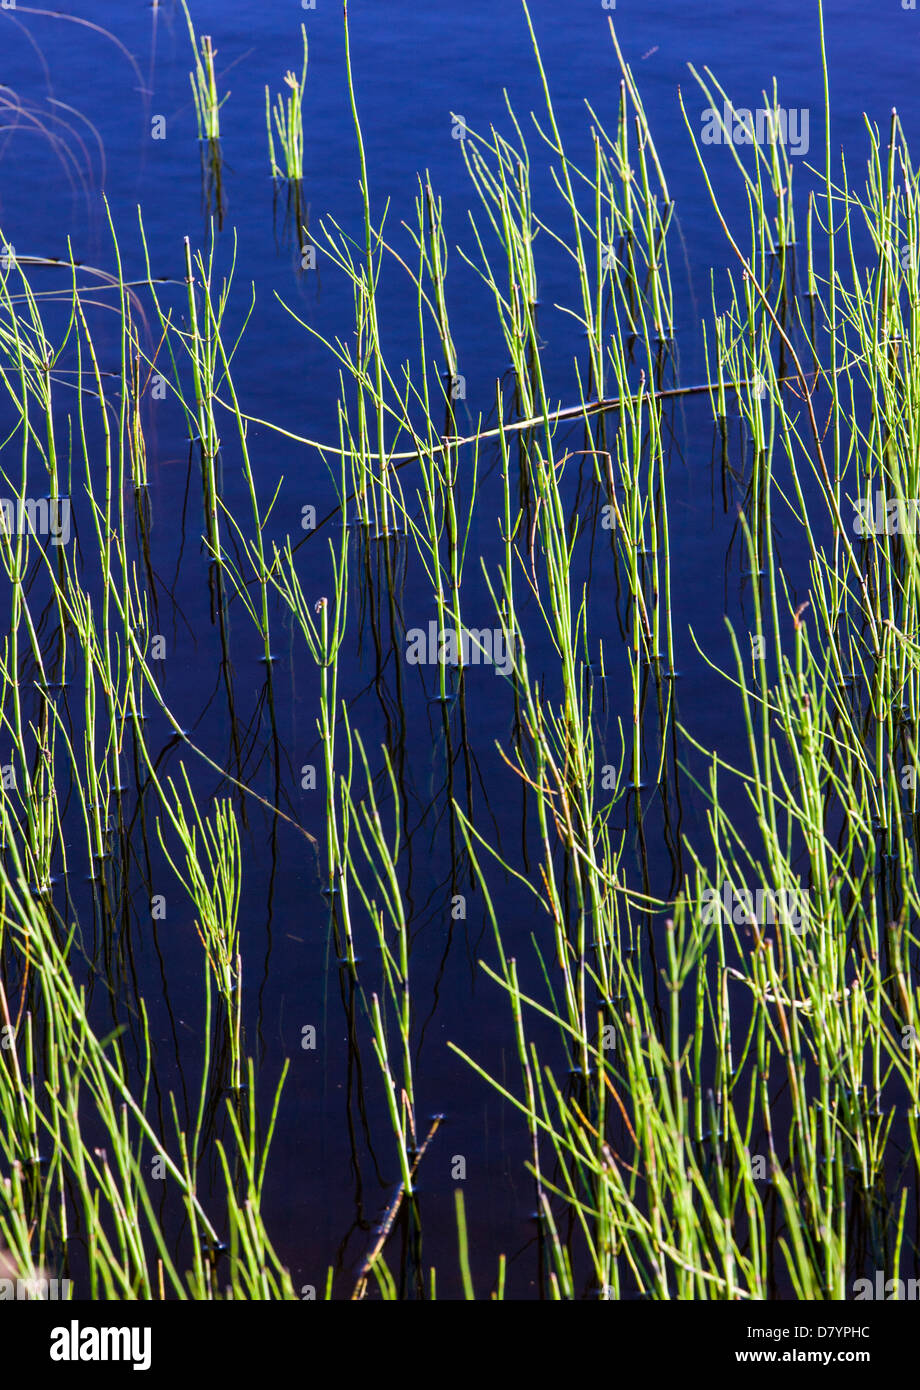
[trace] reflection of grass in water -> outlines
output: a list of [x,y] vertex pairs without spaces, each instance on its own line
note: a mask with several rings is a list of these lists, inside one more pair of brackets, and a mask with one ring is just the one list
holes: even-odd
[[[42,135],[61,164],[71,189],[75,188],[75,177],[87,198],[96,181],[90,153],[75,124],[55,111],[47,112],[34,103],[26,101],[8,87],[0,86],[0,123],[0,133],[6,136],[0,143],[0,156],[4,153],[13,135],[31,132]],[[128,49],[111,31],[83,17],[16,3],[15,7],[0,10],[0,24],[11,24],[32,48],[41,66],[50,92],[50,73],[39,38],[43,25],[32,26],[22,21],[25,15],[75,25],[113,44],[131,67],[139,92],[146,94],[146,87],[138,65]],[[99,186],[106,184],[106,158],[101,136],[94,124],[76,108],[49,95],[48,103],[87,127],[93,137],[99,158]],[[68,142],[76,147],[76,154]]]
[[[526,1135],[549,1297],[764,1298],[779,1285],[804,1298],[843,1298],[855,1276],[852,1233],[859,1222],[877,1266],[899,1275],[916,1206],[918,1067],[916,775],[920,668],[917,537],[853,534],[852,501],[920,496],[920,393],[913,317],[919,305],[917,183],[899,124],[871,134],[867,192],[858,195],[827,161],[824,192],[808,204],[807,305],[797,300],[787,153],[754,151],[743,173],[750,229],[734,235],[712,188],[692,120],[687,128],[739,270],[714,289],[705,331],[710,380],[684,387],[674,377],[668,236],[675,211],[637,88],[626,63],[612,131],[591,112],[593,162],[581,169],[564,150],[542,64],[546,108],[533,141],[550,159],[568,231],[532,197],[532,149],[510,108],[511,135],[466,133],[462,153],[479,203],[466,260],[484,282],[513,365],[514,401],[497,384],[494,422],[473,415],[451,315],[444,209],[424,177],[405,255],[374,222],[361,149],[364,231],[358,244],[327,219],[324,251],[354,290],[354,332],[325,343],[341,369],[337,442],[306,441],[332,469],[341,497],[322,593],[304,579],[298,543],[265,537],[284,495],[281,479],[266,492],[252,450],[257,422],[244,411],[233,372],[239,332],[226,317],[233,275],[218,283],[214,255],[187,251],[182,321],[158,281],[90,280],[66,265],[69,322],[54,342],[42,313],[63,297],[31,288],[29,257],[0,273],[0,368],[18,424],[2,446],[4,488],[23,498],[44,487],[82,500],[78,546],[56,550],[27,533],[0,536],[10,612],[0,656],[0,747],[12,750],[0,788],[0,1237],[17,1272],[66,1270],[70,1239],[84,1242],[91,1296],[297,1297],[261,1221],[267,1155],[282,1099],[257,1107],[254,1062],[243,1054],[241,977],[253,927],[241,911],[246,815],[254,802],[298,832],[322,885],[354,1059],[372,1050],[397,1188],[353,1286],[340,1288],[330,1268],[325,1293],[437,1296],[434,1271],[423,1272],[417,1178],[444,1139],[417,1124],[417,1063],[426,1017],[411,952],[423,924],[411,881],[406,758],[431,760],[429,730],[408,751],[405,727],[383,751],[365,745],[340,658],[354,621],[377,642],[376,681],[399,721],[417,696],[433,698],[448,777],[429,808],[450,829],[452,860],[445,951],[469,915],[492,929],[481,963],[494,999],[504,1000],[518,1074],[494,1076],[472,1052],[453,1048],[505,1101]],[[728,477],[726,413],[738,411],[754,444],[736,531],[750,579],[750,633],[729,630],[733,668],[711,672],[748,755],[742,768],[699,746],[675,715],[677,629],[672,603],[668,447],[673,402],[707,391]],[[170,707],[157,644],[165,624],[147,496],[144,388],[156,363],[190,430],[233,749],[221,763]],[[460,591],[471,560],[492,596],[493,620],[514,657],[513,674],[491,692],[508,706],[505,774],[527,803],[526,844],[518,855],[460,774],[479,672],[404,674],[405,570],[426,578],[439,625],[461,627]],[[176,914],[193,910],[203,948],[202,1074],[186,1114],[175,1097],[153,1123],[156,1057],[145,1002],[132,984],[132,905],[165,902]],[[321,844],[284,808],[282,693],[270,636],[299,632],[317,674],[320,766],[300,769],[323,787]],[[587,336],[568,402],[560,407],[540,328],[541,244],[569,258],[573,315]],[[260,641],[272,797],[251,786],[258,730],[240,733],[233,673],[242,610]],[[420,351],[411,367],[388,359],[376,302],[383,267],[406,273]],[[808,925],[708,912],[706,889],[807,891]],[[533,963],[509,954],[508,880],[533,897]],[[675,884],[658,899],[644,854],[654,799],[669,839]],[[101,307],[118,314],[122,349],[113,389],[94,342]],[[616,601],[601,632],[582,574],[590,562],[616,577]],[[89,867],[104,949],[95,950],[89,919],[58,885]],[[247,517],[233,515],[222,482],[232,444],[248,492]],[[474,1298],[464,1201],[456,1201],[459,1287]],[[154,729],[163,720],[183,750],[181,797]],[[795,536],[809,572],[804,596],[776,550],[780,527],[788,556]],[[706,823],[681,837],[682,781],[705,805]],[[201,806],[208,789],[186,770],[201,761],[235,798]],[[82,985],[88,977],[110,996],[114,1022],[101,1025]],[[482,516],[487,451],[499,483],[499,516]],[[625,717],[611,741],[604,720],[622,671]],[[161,839],[169,874],[151,852],[150,817],[176,832]],[[875,252],[868,276],[857,251],[857,217]],[[142,812],[128,809],[127,772],[143,787]],[[495,524],[498,550],[467,552]],[[461,621],[472,624],[477,600],[467,581]],[[505,1296],[506,1262],[496,1254],[495,1298]],[[397,1218],[405,1267],[390,1271]],[[640,849],[639,876],[614,815]]]
[[47,67],[42,56],[40,46],[20,20],[22,15],[32,15],[84,28],[112,43],[131,67],[140,91],[145,91],[142,73],[128,48],[108,29],[84,17],[22,4],[18,0],[14,8],[0,12],[0,19],[11,22],[22,31],[37,51],[47,74]]
[[[37,135],[44,141],[61,166],[71,191],[76,192],[78,185],[87,200],[95,180],[95,174],[92,156],[73,121],[69,121],[55,111],[46,111],[24,99],[7,87],[0,88],[0,159],[6,154],[14,137],[21,138],[25,135]],[[52,103],[87,125],[95,138],[100,158],[100,178],[105,180],[105,161],[103,144],[97,130],[82,114],[60,102]]]

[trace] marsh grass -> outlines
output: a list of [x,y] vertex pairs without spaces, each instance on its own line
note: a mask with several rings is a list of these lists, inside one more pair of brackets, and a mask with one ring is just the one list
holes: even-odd
[[214,804],[213,819],[203,820],[195,804],[187,773],[183,766],[183,780],[194,819],[190,825],[180,795],[171,779],[161,791],[164,806],[182,846],[185,862],[185,874],[180,870],[165,845],[159,822],[157,832],[167,860],[198,912],[195,928],[202,943],[226,1011],[231,1061],[231,1087],[238,1091],[241,1085],[242,959],[239,947],[239,913],[241,889],[241,848],[239,830],[231,801]]
[[[546,1298],[843,1299],[864,1258],[895,1276],[916,1262],[920,1026],[916,761],[920,676],[917,536],[853,531],[858,505],[918,496],[920,231],[917,177],[896,115],[885,133],[868,124],[865,187],[833,165],[828,101],[823,169],[807,199],[805,299],[794,293],[797,247],[791,168],[782,146],[736,154],[743,216],[720,205],[693,120],[687,134],[732,264],[712,285],[703,328],[708,380],[683,386],[677,376],[669,239],[677,216],[640,93],[610,28],[622,75],[611,132],[587,109],[592,159],[583,169],[567,154],[532,26],[545,107],[527,128],[508,107],[509,132],[468,133],[462,149],[474,199],[471,246],[454,257],[439,196],[425,175],[401,246],[372,211],[347,27],[348,85],[363,196],[358,237],[326,218],[324,252],[354,294],[354,332],[321,342],[339,368],[338,441],[311,441],[247,414],[233,363],[254,299],[231,336],[227,314],[235,266],[219,281],[215,253],[184,248],[184,295],[174,303],[150,270],[141,286],[125,283],[113,228],[114,274],[93,276],[65,262],[53,300],[33,290],[28,257],[0,269],[0,380],[16,423],[2,446],[3,485],[22,500],[42,485],[79,500],[80,546],[54,550],[28,529],[0,536],[7,627],[0,650],[0,740],[14,772],[0,783],[0,1027],[11,1044],[0,1049],[0,1241],[20,1277],[68,1269],[80,1250],[92,1298],[296,1298],[261,1215],[287,1063],[266,1099],[243,1025],[247,951],[245,819],[250,809],[285,823],[309,854],[356,1060],[369,1047],[394,1185],[348,1289],[330,1266],[325,1296],[438,1297],[438,1275],[423,1265],[419,1173],[438,1150],[440,1120],[419,1124],[421,1021],[403,765],[363,737],[347,696],[356,571],[369,595],[358,610],[382,652],[382,619],[391,627],[396,709],[409,697],[400,665],[402,566],[426,584],[441,627],[490,605],[514,663],[500,692],[511,729],[494,760],[527,809],[520,856],[448,777],[435,798],[488,930],[475,954],[516,1070],[450,1041],[459,1064],[497,1093],[526,1138]],[[153,650],[159,602],[151,566],[143,383],[160,363],[201,479],[199,521],[229,710],[235,615],[259,642],[270,745],[277,745],[274,633],[288,630],[310,659],[324,784],[318,837],[244,774],[242,756],[222,767],[172,704]],[[708,401],[725,471],[730,417],[740,415],[750,444],[732,553],[743,569],[745,608],[726,617],[728,662],[709,656],[705,613],[686,631],[673,588],[668,411],[690,393]],[[85,872],[104,943],[116,943],[131,892],[152,893],[150,825],[201,946],[200,1084],[184,1107],[160,1086],[147,1005],[118,958],[96,957],[70,878]],[[283,481],[266,485],[250,454],[250,431],[261,426],[311,448],[338,489],[320,585],[295,545],[269,536]],[[512,386],[461,419],[452,384],[461,372],[451,290],[458,268],[479,278],[512,363]],[[572,294],[561,308],[585,335],[563,403],[540,329],[541,244],[566,257]],[[744,759],[705,746],[677,708],[677,649],[715,684]],[[400,273],[418,323],[418,362],[389,361],[377,302],[382,274]],[[441,662],[434,694],[446,767],[467,739],[467,670],[451,683]],[[465,1200],[456,1189],[457,1287],[465,1298],[506,1296],[507,1260],[494,1251],[492,1288],[474,1283]],[[219,135],[213,52],[189,22],[200,134]],[[759,921],[742,894],[752,882],[808,898],[808,920]],[[275,114],[289,179],[297,160],[303,78]],[[588,554],[617,580],[616,621],[600,622],[586,575]],[[681,869],[669,887],[649,874],[645,840],[663,825]],[[100,368],[93,322],[116,314],[122,343],[113,384]],[[511,954],[508,885],[527,900],[532,952]],[[596,548],[576,484],[583,469],[610,524]],[[667,819],[680,785],[702,813],[684,834]],[[537,152],[550,162],[557,206],[543,208],[532,175]],[[98,973],[114,1006],[104,1026],[86,991]],[[726,920],[707,906],[727,884],[743,906]],[[472,553],[485,498],[495,544]],[[128,815],[129,773],[144,786],[142,815]],[[231,458],[244,502],[237,515],[224,485]],[[708,100],[724,94],[708,70],[697,81]],[[181,751],[180,773],[168,770],[165,737]],[[169,1195],[151,1195],[154,1162]]]
[[[294,70],[287,70],[284,80],[289,92],[277,94],[273,106],[268,85],[265,89],[266,124],[272,177],[298,183],[303,180],[304,159],[303,96],[306,83],[308,60],[308,43],[305,25],[301,25],[303,44],[303,66],[299,80]],[[277,161],[272,126],[273,119],[283,159],[283,165]]]
[[187,5],[183,0],[183,8],[194,55],[195,68],[190,76],[199,140],[216,141],[220,139],[220,110],[231,93],[219,98],[215,62],[216,53],[210,35],[197,36]]

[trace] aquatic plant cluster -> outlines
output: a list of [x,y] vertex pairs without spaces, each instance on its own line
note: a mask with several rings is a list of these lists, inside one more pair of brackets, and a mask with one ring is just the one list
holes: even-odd
[[[465,1299],[511,1294],[509,1252],[472,1237],[459,1142],[420,1099],[416,1063],[426,1020],[413,991],[419,906],[407,890],[406,752],[427,777],[454,856],[442,932],[467,931],[481,1008],[502,1055],[449,1042],[446,1062],[499,1100],[533,1199],[538,1295],[551,1299],[841,1299],[916,1279],[920,1100],[918,761],[920,562],[915,527],[853,526],[920,495],[920,190],[896,113],[885,132],[869,126],[863,187],[832,154],[830,99],[816,156],[815,122],[770,122],[770,142],[726,140],[749,216],[739,227],[719,202],[698,101],[684,107],[688,142],[731,259],[703,319],[707,383],[677,380],[672,247],[676,212],[639,89],[609,24],[622,81],[610,130],[588,106],[592,161],[578,165],[562,143],[549,73],[530,27],[545,104],[530,130],[509,107],[507,134],[456,122],[473,201],[467,250],[449,254],[442,201],[425,176],[405,226],[411,254],[397,252],[371,196],[346,16],[347,73],[364,215],[357,237],[328,217],[308,239],[313,261],[351,287],[355,320],[323,344],[339,371],[338,439],[311,440],[252,411],[234,358],[258,299],[235,322],[233,278],[187,241],[173,284],[155,275],[140,220],[146,274],[128,280],[113,222],[110,270],[7,253],[0,274],[0,369],[3,393],[0,690],[0,1232],[5,1277],[101,1299],[434,1298],[452,1278]],[[250,1013],[264,950],[257,923],[241,920],[252,824],[265,824],[314,876],[313,932],[323,932],[352,1052],[389,1118],[384,1161],[395,1182],[356,1271],[332,1260],[311,1283],[294,1277],[282,1222],[271,1223],[273,1159],[298,1054],[316,1052],[323,1023],[297,1021],[286,1059],[269,1080]],[[255,727],[223,758],[167,668],[176,603],[163,583],[149,493],[151,396],[179,414],[191,443],[202,572],[222,656],[217,678],[234,718],[233,654],[254,643],[265,684]],[[743,484],[736,528],[745,553],[751,620],[727,626],[731,662],[724,670],[678,622],[669,449],[672,413],[692,397],[708,400],[719,468]],[[138,991],[134,937],[155,935],[180,900],[198,951],[197,1082],[173,1081],[155,1000]],[[456,269],[479,276],[511,364],[496,363],[494,414],[469,423],[451,313]],[[422,682],[434,725],[398,748],[364,738],[344,693],[344,666],[360,632],[399,708],[409,680]],[[259,468],[253,442],[268,435],[297,448],[336,485],[335,510],[276,533],[280,483]],[[540,246],[567,256],[583,350],[561,396],[540,329]],[[525,809],[518,843],[496,834],[469,759],[477,681],[500,708],[493,773]],[[714,695],[745,759],[731,761],[679,719],[677,652],[711,668]],[[301,182],[307,30],[301,71],[266,108],[271,176]],[[199,38],[186,11],[194,60],[191,81],[207,176],[219,179],[221,94],[211,38]],[[426,1264],[420,1189],[436,1162],[452,1195],[457,1257],[451,1270]],[[305,673],[315,760],[290,767],[278,750],[286,700],[282,655]],[[389,355],[381,283],[398,273],[419,331],[414,362]],[[798,206],[787,136],[811,132],[817,189]],[[643,870],[651,838],[664,837],[682,868],[669,886]],[[527,902],[529,957],[508,947],[510,895]],[[694,73],[707,111],[732,123],[729,99],[708,72]],[[531,171],[537,157],[552,164],[557,206],[536,205]],[[686,828],[672,813],[682,778],[701,811]],[[402,608],[407,577],[427,588],[428,610]],[[305,581],[305,556],[320,549],[325,582]],[[312,1201],[285,1169],[283,1201]]]

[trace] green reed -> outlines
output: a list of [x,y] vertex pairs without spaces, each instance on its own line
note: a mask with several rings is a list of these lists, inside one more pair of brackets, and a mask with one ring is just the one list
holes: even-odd
[[[531,145],[509,104],[509,133],[466,131],[461,150],[477,203],[468,247],[455,256],[443,204],[424,175],[404,243],[374,222],[347,29],[347,80],[360,169],[363,232],[356,240],[327,218],[324,249],[353,295],[354,323],[323,344],[340,371],[336,443],[309,440],[249,413],[234,358],[257,296],[229,334],[233,269],[219,282],[215,249],[180,248],[179,310],[146,261],[146,280],[127,284],[112,222],[113,274],[62,263],[52,299],[32,281],[33,257],[0,266],[0,382],[14,425],[0,447],[3,488],[23,503],[43,488],[80,499],[80,547],[44,545],[34,527],[0,532],[0,568],[8,610],[0,656],[0,1228],[4,1264],[25,1278],[65,1270],[79,1249],[93,1298],[296,1298],[261,1217],[288,1062],[269,1101],[256,1101],[256,1058],[247,1054],[242,979],[253,979],[241,825],[254,805],[305,841],[329,910],[319,915],[338,959],[350,1049],[369,1044],[394,1188],[349,1295],[438,1294],[435,1270],[422,1271],[419,1171],[438,1155],[440,1117],[419,1130],[421,999],[403,754],[362,734],[344,657],[346,635],[378,617],[355,605],[352,517],[377,531],[394,659],[404,629],[399,564],[427,589],[441,627],[468,621],[485,592],[513,661],[495,695],[509,717],[494,765],[526,807],[526,846],[501,838],[480,801],[446,781],[431,803],[449,822],[489,932],[477,940],[480,1008],[500,1007],[509,1060],[500,1074],[451,1040],[454,1055],[502,1099],[526,1150],[548,1298],[766,1299],[779,1284],[805,1299],[847,1298],[859,1238],[891,1274],[914,1258],[909,1219],[920,1165],[917,790],[920,553],[908,509],[920,491],[920,208],[915,170],[896,114],[883,131],[868,124],[865,180],[833,162],[827,75],[823,180],[806,211],[807,300],[795,297],[796,221],[790,151],[779,141],[733,154],[742,214],[723,206],[694,120],[686,128],[731,264],[711,279],[702,329],[708,380],[686,388],[679,381],[668,243],[676,212],[637,83],[611,31],[622,78],[610,132],[590,107],[584,168],[566,150],[535,31],[525,10],[544,101]],[[259,637],[275,779],[270,800],[239,759],[223,766],[153,649],[163,627],[159,537],[150,526],[146,386],[159,370],[197,448],[202,484],[197,506],[230,707],[240,628]],[[671,402],[692,391],[708,398],[723,471],[741,496],[729,563],[742,566],[743,606],[726,621],[727,662],[710,657],[706,612],[680,632],[672,593]],[[199,1083],[163,1094],[148,1004],[132,980],[131,937],[153,931],[154,859],[201,937]],[[339,493],[327,583],[317,589],[294,541],[269,539],[284,480],[262,478],[250,443],[257,427],[277,431],[329,466]],[[307,651],[325,782],[314,834],[282,807],[273,631]],[[513,384],[467,406],[452,289],[456,271],[474,271],[511,359]],[[677,645],[721,701],[740,756],[707,747],[676,707]],[[562,256],[569,275],[561,311],[585,334],[582,356],[565,367],[566,397],[544,342],[543,253]],[[678,822],[682,868],[664,897],[641,848],[679,773],[698,815]],[[388,361],[378,309],[382,274],[400,274],[417,324],[417,354]],[[214,51],[187,13],[199,134],[219,136]],[[268,132],[273,175],[301,177],[303,75],[274,112],[284,165]],[[533,958],[508,953],[507,884],[527,895]],[[466,715],[466,678],[452,691],[440,662],[437,691],[446,747]],[[458,1290],[475,1299],[466,1201],[456,1190]],[[593,605],[587,561],[617,581],[616,624]],[[242,471],[245,515],[234,515],[221,480],[230,456]],[[747,462],[731,458],[729,421],[737,412],[751,447]],[[551,162],[553,197],[537,198],[536,150]],[[92,887],[86,912],[60,882],[81,873]],[[100,366],[98,314],[120,341]],[[398,1221],[409,1234],[402,1272],[391,1269]],[[706,69],[699,90],[716,107],[726,94]],[[506,1296],[504,1255],[490,1296]],[[345,1288],[331,1267],[325,1297]],[[407,756],[431,759],[420,737]]]
[[189,74],[195,108],[199,140],[217,141],[220,137],[220,109],[229,97],[229,92],[219,99],[215,66],[216,51],[213,47],[211,36],[204,35],[198,40],[187,5],[183,0],[183,9],[194,54],[195,69]]
[[[265,101],[266,123],[272,177],[297,182],[303,179],[304,132],[303,127],[303,95],[305,87],[308,61],[308,45],[305,25],[301,25],[303,44],[303,66],[300,78],[290,69],[284,79],[290,95],[278,94],[272,108],[269,89],[265,87]],[[283,165],[279,165],[276,156],[272,128],[273,117],[283,157]]]

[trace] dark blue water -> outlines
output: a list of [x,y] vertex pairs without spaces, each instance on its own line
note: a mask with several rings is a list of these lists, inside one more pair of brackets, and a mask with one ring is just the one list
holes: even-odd
[[[312,241],[327,217],[360,240],[363,235],[357,152],[346,83],[341,5],[194,0],[193,20],[215,43],[223,107],[220,207],[205,191],[189,81],[189,39],[180,8],[95,1],[48,12],[22,4],[0,11],[0,234],[21,255],[67,257],[112,270],[111,214],[129,279],[145,274],[137,211],[140,206],[153,275],[181,282],[185,236],[197,250],[214,238],[218,278],[237,262],[228,323],[241,326],[254,288],[256,305],[235,361],[243,409],[306,440],[337,442],[337,365],[282,304],[328,339],[352,330],[352,291],[328,259],[304,273],[294,215],[269,177],[263,96],[301,63],[300,22],[309,33],[304,194]],[[420,1177],[425,1264],[437,1264],[444,1292],[456,1291],[452,1158],[462,1155],[475,1276],[487,1288],[500,1250],[509,1256],[509,1292],[534,1297],[541,1280],[526,1135],[509,1109],[446,1047],[449,1039],[515,1086],[518,1061],[505,1000],[476,966],[495,946],[445,806],[452,795],[525,873],[536,863],[520,792],[494,751],[510,739],[510,713],[489,672],[471,672],[464,707],[446,730],[430,677],[398,668],[399,636],[390,626],[379,553],[355,547],[350,563],[352,613],[343,658],[341,695],[367,749],[389,748],[400,786],[406,902],[411,906],[418,1113],[448,1116]],[[268,1227],[297,1285],[323,1286],[330,1263],[343,1297],[400,1176],[362,1002],[336,967],[318,859],[303,838],[243,800],[246,1050],[255,1057],[261,1103],[267,1103],[285,1056],[292,1059],[263,1202]],[[823,167],[825,134],[817,7],[785,0],[763,5],[624,0],[609,12],[596,0],[534,1],[531,11],[567,148],[590,161],[588,102],[613,130],[620,76],[607,25],[611,16],[639,84],[677,210],[671,255],[676,297],[676,340],[670,382],[688,386],[705,380],[700,320],[709,305],[710,280],[730,263],[683,120],[678,90],[697,134],[706,103],[686,65],[710,66],[736,105],[756,108],[776,75],[782,105],[809,111],[810,148],[795,167],[801,198],[812,184],[805,164]],[[543,101],[523,11],[516,0],[455,6],[354,1],[349,8],[355,81],[377,218],[389,198],[388,237],[403,252],[423,171],[445,203],[452,317],[470,424],[495,412],[495,382],[508,366],[487,296],[454,247],[475,251],[466,211],[475,204],[450,113],[478,131],[510,130],[504,92],[528,131],[538,210],[561,216],[539,136],[526,119]],[[322,793],[301,790],[300,767],[319,762],[316,675],[296,632],[278,632],[272,727],[257,637],[239,604],[232,606],[234,731],[202,544],[201,496],[180,412],[151,402],[146,417],[152,537],[167,647],[163,693],[211,757],[322,839]],[[727,723],[717,681],[695,655],[688,626],[715,659],[728,659],[722,616],[747,612],[741,546],[730,544],[738,498],[726,500],[712,467],[715,439],[705,395],[673,408],[669,471],[680,719],[731,762],[741,758],[742,730]],[[920,12],[834,0],[825,7],[832,110],[831,153],[858,166],[867,148],[863,112],[884,130],[895,105],[909,138],[916,132]],[[168,1091],[193,1109],[201,1051],[201,955],[188,907],[151,926],[141,879],[134,880],[122,951],[152,1008],[157,1107],[168,1118]],[[285,480],[267,535],[297,537],[302,506],[333,512],[336,488],[315,448],[254,427],[249,442],[264,500]],[[666,897],[685,868],[678,839],[703,827],[701,804],[684,794],[669,808],[653,804],[644,840],[624,808],[633,861]],[[572,404],[572,359],[584,346],[554,303],[573,303],[571,264],[549,246],[540,256],[543,325],[558,397]],[[471,544],[469,620],[491,625],[477,555],[497,560],[498,475],[494,458],[483,458],[482,497]],[[416,309],[408,282],[388,270],[380,304],[388,357],[396,364],[413,351]],[[507,952],[532,959],[533,906],[510,881],[499,902]],[[329,590],[328,525],[298,550],[300,579],[310,600]],[[229,420],[221,485],[231,512],[247,517],[247,495]],[[591,596],[593,632],[615,645],[613,577],[599,571]],[[415,564],[400,598],[406,628],[433,617],[429,589]],[[733,217],[744,214],[730,153],[710,151],[715,184]],[[615,667],[605,719],[611,745],[631,706],[625,664]],[[202,799],[227,791],[200,765],[194,775]],[[180,752],[161,729],[165,769],[176,776]],[[468,921],[451,921],[455,893],[469,894]],[[184,284],[162,290],[183,322]],[[368,937],[366,992],[381,988]],[[298,1045],[305,1025],[319,1031],[315,1053]],[[169,877],[154,855],[154,892]],[[96,960],[104,947],[88,933],[87,953]],[[792,588],[807,578],[789,557]]]

